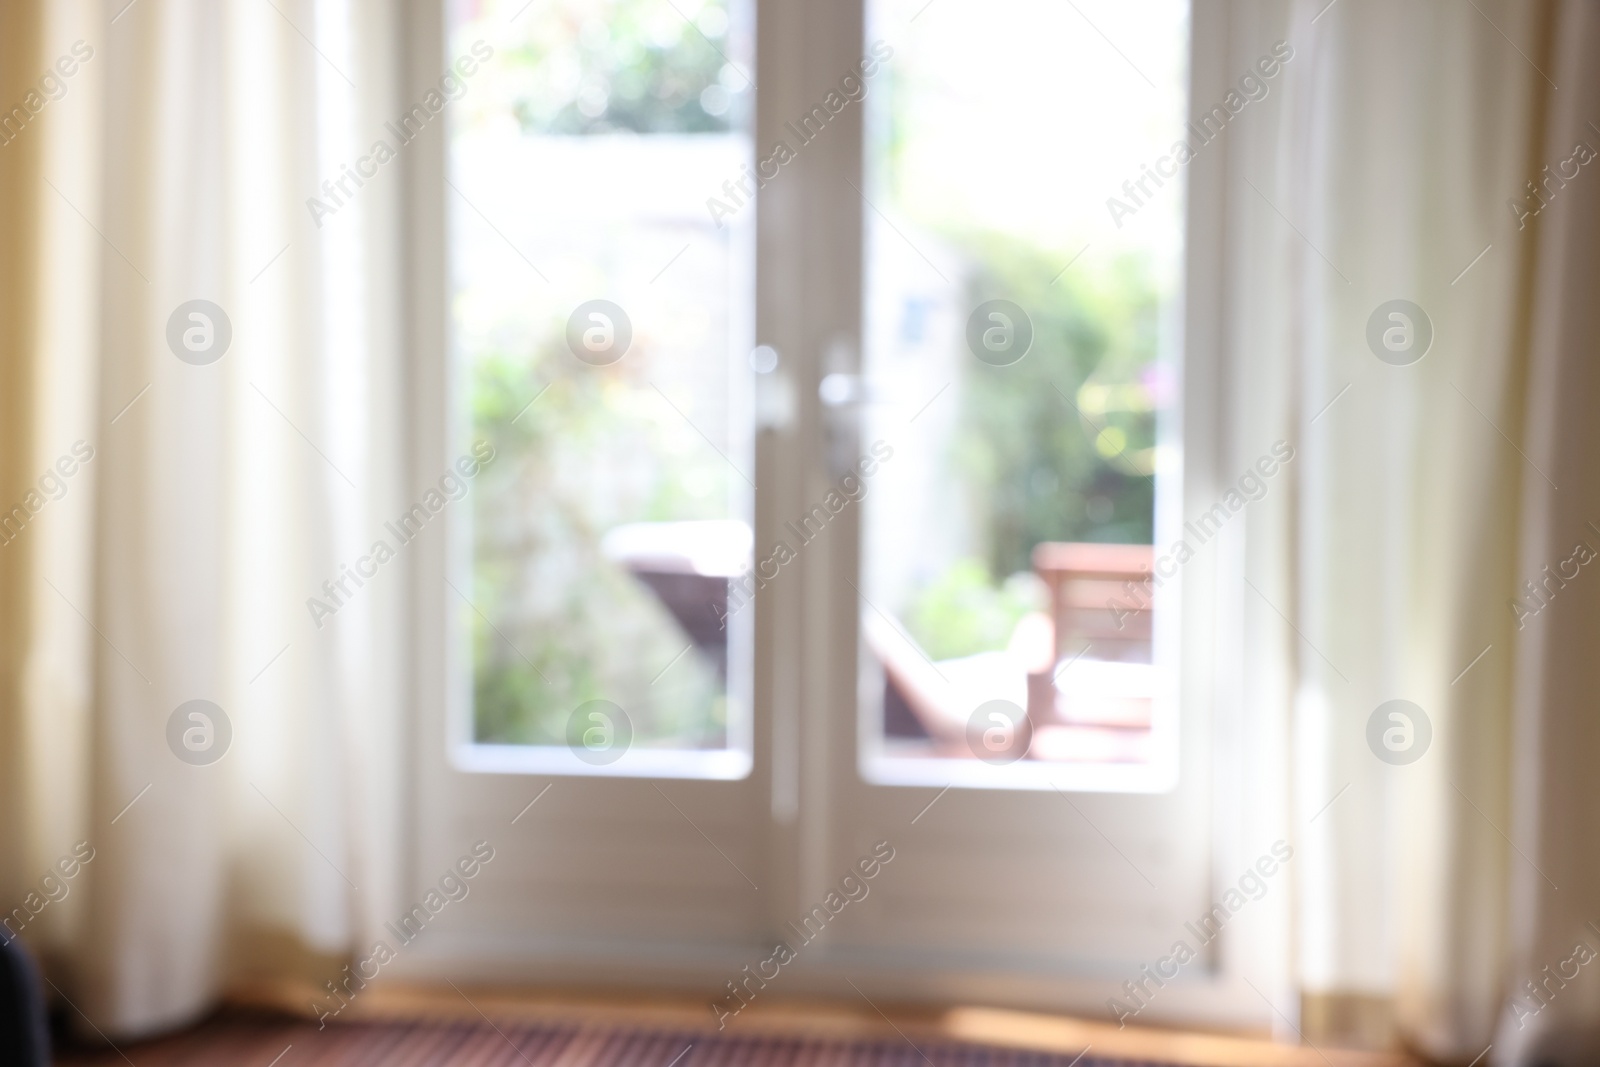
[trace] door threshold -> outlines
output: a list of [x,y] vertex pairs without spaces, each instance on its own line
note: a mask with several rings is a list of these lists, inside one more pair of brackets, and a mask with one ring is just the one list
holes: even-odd
[[[843,1001],[788,1000],[775,998],[751,1005],[727,1022],[725,1033],[858,1039],[875,1037],[934,1038],[1031,1051],[1075,1055],[1089,1048],[1101,1056],[1190,1067],[1423,1067],[1423,1061],[1403,1052],[1339,1049],[1278,1042],[1265,1035],[1213,1033],[1142,1026],[1118,1026],[1067,1016],[974,1006],[935,1008]],[[680,1029],[692,1032],[718,1032],[717,1021],[703,1000],[665,994],[572,991],[526,988],[391,983],[365,988],[339,1016],[339,1021],[480,1021],[485,1018],[515,1021]],[[230,1004],[317,1018],[313,1006],[327,997],[310,983],[276,983],[236,989],[229,997]]]

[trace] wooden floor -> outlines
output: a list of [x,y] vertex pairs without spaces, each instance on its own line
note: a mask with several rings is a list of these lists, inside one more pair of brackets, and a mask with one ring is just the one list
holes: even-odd
[[1115,1026],[1063,1017],[975,1008],[881,1011],[866,1005],[779,1002],[748,1007],[720,1033],[703,1003],[664,997],[585,996],[446,986],[438,988],[392,987],[367,989],[338,1019],[321,1030],[307,1012],[308,990],[254,990],[233,1007],[187,1034],[111,1049],[62,1049],[56,1062],[77,1067],[130,1063],[143,1067],[171,1064],[248,1064],[259,1067],[376,1063],[445,1064],[494,1063],[581,1067],[626,1064],[666,1067],[682,1051],[681,1067],[718,1063],[745,1064],[1025,1064],[1054,1067],[1156,1064],[1189,1067],[1420,1067],[1410,1057],[1281,1044],[1262,1039]]

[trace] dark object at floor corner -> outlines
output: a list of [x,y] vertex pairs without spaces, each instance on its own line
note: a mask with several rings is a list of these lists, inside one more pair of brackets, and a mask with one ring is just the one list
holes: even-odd
[[16,939],[0,927],[0,1065],[7,1067],[49,1067],[50,1059],[46,1012],[40,975],[27,951]]

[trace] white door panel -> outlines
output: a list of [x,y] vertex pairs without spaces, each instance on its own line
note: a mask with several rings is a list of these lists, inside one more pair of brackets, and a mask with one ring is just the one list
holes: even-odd
[[[1189,45],[1139,46],[1140,21],[1113,4],[1035,5],[1009,0],[971,25],[968,12],[880,0],[733,3],[724,29],[714,0],[665,21],[626,0],[562,0],[561,12],[594,11],[593,26],[562,46],[552,13],[484,2],[460,17],[506,16],[489,37],[500,60],[526,72],[528,102],[511,106],[489,70],[450,111],[455,133],[429,127],[407,151],[413,216],[415,469],[441,470],[485,424],[466,369],[495,343],[533,368],[516,432],[567,435],[526,455],[554,457],[549,490],[624,501],[550,558],[589,560],[630,621],[614,647],[598,647],[580,612],[564,623],[539,601],[541,552],[527,551],[527,574],[481,571],[483,523],[519,521],[515,508],[425,533],[413,558],[416,660],[412,880],[423,888],[479,839],[497,850],[475,887],[401,963],[419,977],[673,986],[713,998],[782,939],[798,949],[773,993],[969,1000],[1095,1013],[1214,904],[1233,858],[1271,844],[1237,839],[1239,796],[1262,794],[1257,769],[1235,769],[1214,746],[1229,677],[1215,655],[1243,534],[1224,535],[1159,590],[1149,647],[1158,682],[1144,760],[982,763],[940,732],[937,693],[891,733],[886,662],[863,622],[939,645],[931,575],[978,544],[992,511],[942,504],[975,395],[965,328],[986,276],[963,237],[963,167],[939,163],[968,151],[990,175],[994,226],[1027,229],[1007,212],[1038,199],[1047,166],[1068,167],[1062,188],[1126,196],[1105,174],[1141,174],[1125,129],[1153,121],[1143,81],[1225,82],[1226,11],[1197,11]],[[1201,378],[1218,354],[1181,270],[1157,329],[1163,406],[1120,439],[1095,429],[1064,447],[1163,457],[1142,519],[1158,544],[1208,495],[1214,398]],[[752,566],[781,541],[796,547],[731,620],[724,645],[675,629],[659,573],[618,570],[612,527],[705,518],[749,523]],[[727,105],[749,137],[742,149],[724,128],[641,134],[604,150],[626,165],[600,167],[586,154],[608,135],[583,130],[625,97],[577,90],[568,111],[539,102],[572,56],[604,54],[605,14],[624,7],[646,22],[670,60],[716,77],[676,112],[616,122],[700,122]],[[1246,966],[1277,974],[1283,957],[1270,934],[1218,937],[1144,1018],[1262,1023],[1271,1012],[1238,981]],[[643,740],[621,760],[590,769],[555,741],[550,708],[605,693],[606,677],[633,689]],[[1018,139],[1078,120],[1053,95],[1015,99],[1000,113],[987,80],[1019,86],[1048,37],[1114,82],[1086,102],[1071,151]],[[615,368],[549,360],[553,316],[581,294],[626,304],[640,350]],[[865,86],[720,227],[683,206],[735,199],[723,186],[727,158],[760,161],[848,76]],[[573,203],[603,188],[567,225],[559,200],[471,177],[516,122],[508,168],[560,155]],[[1185,182],[1215,201],[1214,163],[1198,159],[1185,179],[1139,208],[1139,225],[1167,227],[1190,271],[1209,254],[1205,226],[1184,228]],[[460,37],[439,0],[414,0],[411,41],[417,78],[434,80]],[[902,450],[813,538],[795,531],[880,438]],[[882,841],[895,855],[811,942],[795,930]],[[633,469],[614,435],[574,452],[588,404],[606,409],[638,452],[671,451]],[[1071,211],[1030,234],[1076,287]],[[1083,434],[1083,404],[1129,395],[1063,379],[1062,431]],[[990,670],[958,641],[925,656],[934,673]],[[918,136],[885,156],[881,109],[896,100]],[[465,227],[501,261],[461,265]],[[776,350],[776,368],[758,377],[744,357],[756,342]],[[649,678],[696,663],[671,698]],[[586,690],[560,670],[586,661],[600,680]],[[1096,24],[1153,72],[1129,72]],[[560,697],[541,692],[522,664],[556,675]],[[960,60],[967,81],[930,82],[927,74]],[[1029,492],[1091,498],[1040,476]],[[869,77],[859,72],[880,41],[894,50]],[[486,690],[485,662],[517,682]],[[628,487],[649,476],[671,489],[641,495]],[[1035,339],[1037,360],[1060,338],[1047,331]],[[539,491],[525,508],[559,510]],[[986,596],[1007,596],[998,571]],[[1070,523],[1053,540],[1084,539]],[[564,661],[565,643],[591,651]]]

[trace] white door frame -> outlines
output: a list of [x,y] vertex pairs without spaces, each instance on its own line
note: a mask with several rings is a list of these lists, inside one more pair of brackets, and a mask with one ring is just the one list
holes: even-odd
[[[495,849],[464,904],[449,906],[438,923],[398,954],[395,972],[418,978],[580,983],[669,984],[706,989],[706,974],[738,971],[746,945],[763,929],[771,843],[767,837],[768,738],[756,736],[753,771],[726,770],[726,759],[690,760],[711,773],[689,777],[651,760],[636,774],[630,757],[596,774],[561,774],[559,753],[519,762],[511,752],[462,760],[460,753],[470,689],[462,638],[450,621],[460,610],[466,558],[465,522],[420,534],[409,560],[412,660],[408,737],[410,790],[403,901],[419,900],[473,843],[483,838]],[[458,194],[446,182],[448,110],[405,147],[409,414],[412,431],[409,475],[424,482],[450,466],[461,446],[448,309],[449,203]],[[405,22],[406,86],[430,86],[448,65],[443,0],[409,0]]]
[[[789,584],[773,598],[799,615],[801,717],[811,726],[798,747],[800,792],[796,897],[784,903],[777,929],[821,898],[861,851],[858,798],[874,791],[859,780],[858,600],[845,578],[858,582],[859,510],[849,509],[803,551]],[[1278,839],[1286,837],[1287,801],[1281,767],[1244,767],[1226,742],[1241,727],[1238,628],[1245,542],[1243,524],[1221,536],[1182,569],[1181,734],[1180,779],[1198,785],[1209,806],[1194,828],[1210,837],[1210,895],[1194,909],[1197,919]],[[863,202],[842,182],[841,171],[862,189],[859,112],[845,111],[827,131],[850,136],[812,142],[786,178],[781,219],[805,219],[800,258],[821,268],[816,279],[784,277],[777,287],[795,306],[772,313],[788,332],[763,334],[762,340],[799,353],[801,412],[794,463],[803,474],[803,493],[787,495],[791,518],[824,495],[833,480],[824,461],[830,444],[816,386],[826,372],[860,368],[825,365],[837,337],[859,358]],[[794,987],[819,994],[850,995],[846,978],[871,996],[910,1001],[984,1003],[1107,1017],[1106,1000],[1138,970],[1092,973],[1024,953],[948,954],[854,947],[846,939],[808,949],[793,967]],[[1161,488],[1157,528],[1176,531],[1184,517],[1206,509],[1232,479],[1221,443],[1222,393],[1216,383],[1224,341],[1220,316],[1224,154],[1216,151],[1190,164],[1189,217],[1183,338],[1184,404],[1180,422],[1166,427],[1167,443],[1181,445],[1184,473]],[[1139,1021],[1280,1029],[1295,1010],[1283,995],[1268,1005],[1251,985],[1274,995],[1288,988],[1287,929],[1293,890],[1287,872],[1250,915],[1215,938],[1207,969],[1185,970],[1140,1013]],[[774,50],[787,75],[799,48],[811,50],[809,97],[816,98],[831,72],[848,70],[865,52],[862,0],[806,4],[804,17],[787,4],[776,11]],[[1222,99],[1233,77],[1227,9],[1202,6],[1193,31],[1192,100]],[[1136,826],[1139,798],[1079,792],[1073,798],[1108,840]],[[780,114],[802,114],[811,104],[800,78],[785,78],[772,87]],[[969,820],[1033,799],[980,794],[937,802],[947,809],[976,798]],[[939,790],[901,787],[907,835],[929,832],[909,826]]]
[[[522,898],[517,886],[481,880],[482,922],[448,926],[400,959],[398,970],[417,978],[660,987],[712,994],[765,951],[773,937],[835,882],[854,846],[844,838],[849,817],[828,800],[845,768],[854,774],[856,734],[856,607],[829,579],[855,567],[854,518],[770,584],[756,603],[755,771],[739,785],[739,806],[759,811],[762,830],[738,852],[764,886],[757,913],[716,929],[685,924],[683,936],[655,941],[533,938],[505,926],[505,910]],[[826,484],[824,423],[816,389],[830,345],[860,337],[862,203],[827,179],[860,168],[859,112],[847,114],[761,194],[756,340],[776,347],[798,403],[793,426],[763,433],[757,443],[757,545],[764,544]],[[476,838],[472,813],[449,802],[458,781],[443,752],[450,695],[445,545],[434,537],[410,561],[412,661],[408,831],[404,897],[421,896],[456,843]],[[848,996],[847,976],[876,998],[986,1003],[1103,1016],[1117,982],[1000,959],[871,958],[821,944],[787,971],[783,993]],[[436,125],[406,148],[409,397],[413,476],[423,480],[450,456],[448,354],[445,140]],[[1222,219],[1229,205],[1221,151],[1199,156],[1190,166],[1185,330],[1183,510],[1214,499],[1220,485],[1223,345]],[[1236,647],[1244,546],[1242,528],[1217,539],[1210,561],[1198,558],[1184,570],[1185,737],[1228,738],[1240,731],[1241,650]],[[808,109],[820,87],[860,59],[863,42],[861,0],[763,1],[758,24],[757,152],[782,122]],[[1277,1016],[1245,982],[1246,976],[1287,1011],[1289,892],[1274,892],[1250,928],[1224,931],[1211,969],[1165,989],[1139,1021],[1279,1028]],[[1244,766],[1226,744],[1192,747],[1186,739],[1183,770],[1209,782],[1212,880],[1217,898],[1267,844],[1262,834],[1287,825],[1288,800],[1283,767]],[[1193,25],[1193,100],[1221,99],[1234,72],[1232,5],[1200,5]],[[408,0],[406,85],[426,86],[445,65],[442,0]],[[550,779],[501,774],[489,787],[508,817]],[[934,790],[906,789],[907,812],[914,815]],[[614,782],[652,805],[650,781]],[[705,800],[694,810],[712,818],[718,804]],[[688,796],[701,783],[679,783]]]

